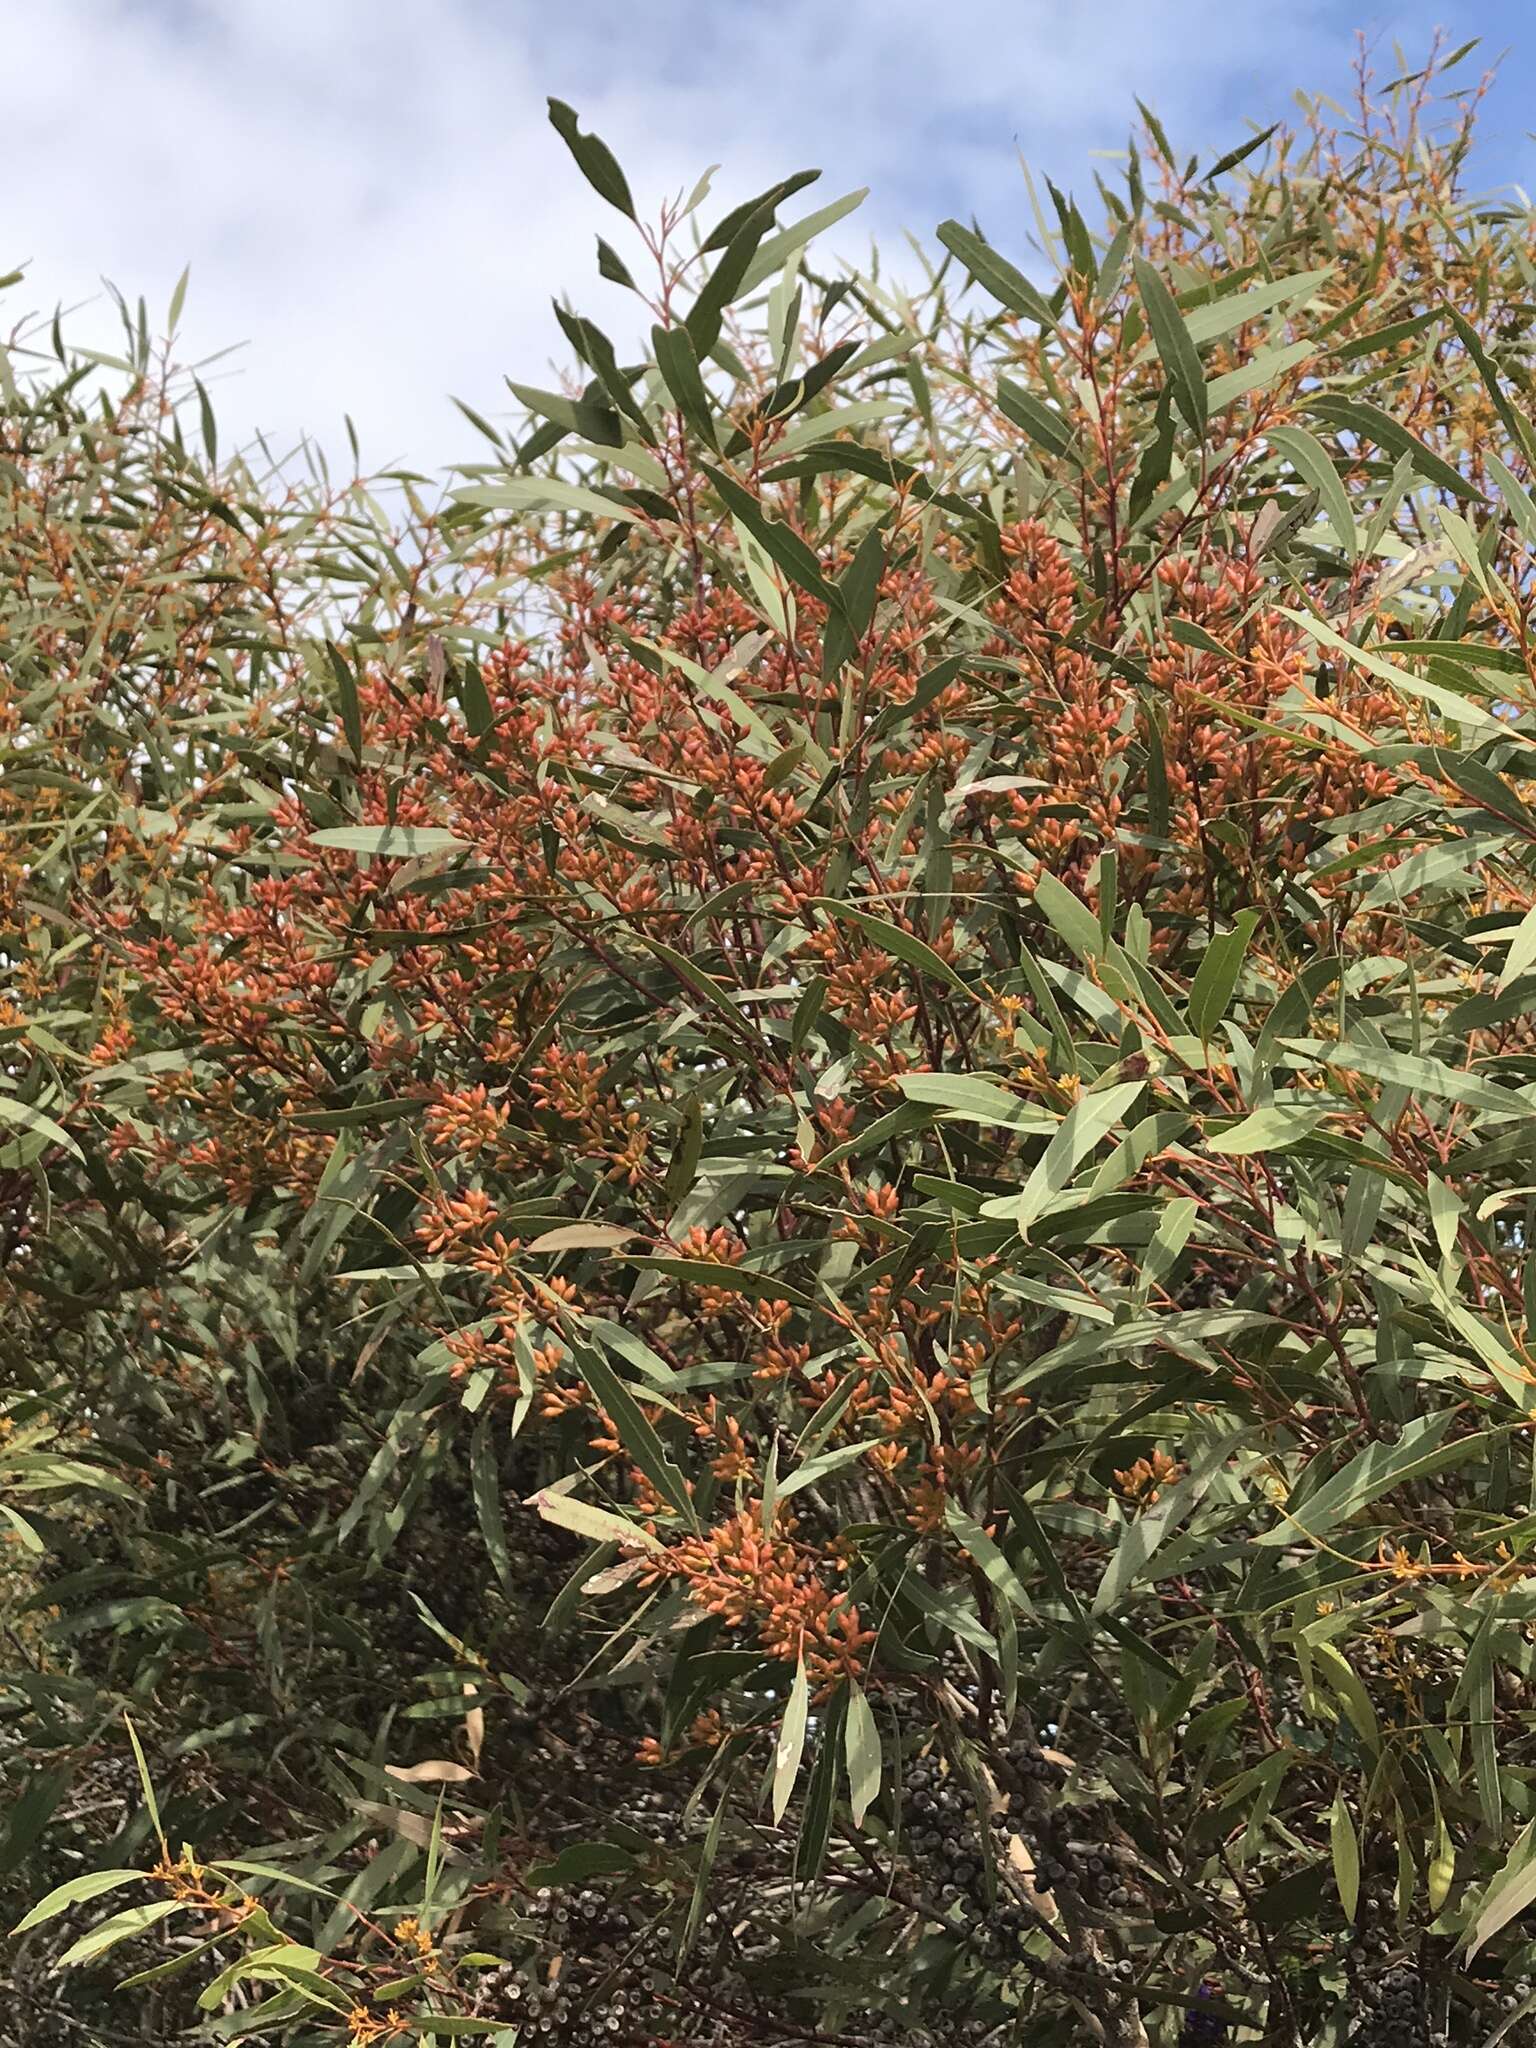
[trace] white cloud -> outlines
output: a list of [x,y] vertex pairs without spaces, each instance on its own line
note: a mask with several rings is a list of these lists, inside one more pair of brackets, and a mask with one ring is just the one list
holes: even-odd
[[232,430],[308,431],[337,446],[344,410],[355,418],[370,463],[400,457],[427,467],[472,452],[473,436],[446,400],[450,390],[493,414],[507,405],[502,374],[547,383],[549,361],[565,353],[548,304],[557,292],[619,329],[625,294],[595,278],[592,236],[602,231],[628,251],[624,225],[582,182],[545,117],[545,94],[566,97],[621,156],[644,216],[716,158],[726,163],[712,205],[728,203],[805,164],[823,165],[825,197],[860,183],[875,187],[864,217],[886,239],[901,225],[926,234],[943,212],[975,210],[998,241],[1024,249],[1026,212],[1014,145],[1061,180],[1088,182],[1088,151],[1121,142],[1140,92],[1192,146],[1217,147],[1241,136],[1243,114],[1274,118],[1292,84],[1344,86],[1349,47],[1329,0],[1260,8],[1235,0],[907,0],[576,0],[562,11],[548,0],[50,0],[7,21],[9,104],[0,142],[0,268],[32,258],[28,279],[6,305],[98,300],[103,274],[162,314],[183,263],[193,269],[184,330],[195,351],[248,343],[220,374],[219,409]]

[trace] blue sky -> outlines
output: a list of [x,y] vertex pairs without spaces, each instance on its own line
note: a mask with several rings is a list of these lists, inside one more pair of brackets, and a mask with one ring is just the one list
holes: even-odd
[[544,117],[546,94],[568,99],[620,154],[644,214],[718,162],[712,210],[811,164],[825,173],[804,207],[864,184],[872,193],[841,245],[856,256],[871,232],[895,256],[902,227],[926,237],[945,214],[975,214],[997,242],[1025,256],[1029,215],[1017,155],[1064,185],[1089,186],[1096,152],[1122,145],[1138,94],[1156,108],[1178,145],[1209,156],[1292,109],[1295,89],[1348,96],[1357,28],[1369,36],[1380,77],[1394,72],[1393,39],[1417,62],[1438,25],[1451,42],[1484,39],[1457,75],[1471,83],[1485,62],[1507,52],[1485,116],[1476,169],[1483,184],[1536,183],[1536,148],[1524,130],[1536,83],[1536,9],[1531,0],[1356,0],[633,0],[53,0],[9,13],[8,74],[19,81],[0,131],[0,269],[29,264],[0,319],[27,307],[82,306],[77,331],[105,334],[101,277],[163,309],[183,264],[192,270],[183,334],[197,354],[245,343],[217,371],[219,408],[230,430],[339,442],[342,411],[355,416],[367,459],[435,466],[474,452],[449,391],[494,414],[507,406],[502,376],[547,383],[560,348],[549,299],[559,293],[619,331],[625,295],[594,277],[593,235],[624,227],[582,183]]

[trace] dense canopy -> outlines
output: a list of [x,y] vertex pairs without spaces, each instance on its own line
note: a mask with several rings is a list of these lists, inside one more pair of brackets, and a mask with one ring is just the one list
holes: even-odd
[[1536,1561],[1536,651],[1535,213],[1466,190],[1476,87],[1462,52],[1204,162],[1185,161],[1153,119],[1090,206],[1035,186],[1028,276],[970,224],[865,275],[821,253],[858,196],[800,210],[809,172],[716,219],[705,186],[646,223],[612,154],[558,101],[550,116],[616,221],[598,256],[621,339],[560,308],[577,373],[559,393],[513,384],[519,420],[452,480],[351,479],[220,446],[205,388],[127,307],[120,358],[24,328],[0,360],[0,1157],[5,1879],[13,1910],[0,2041],[637,2043],[1415,2044],[1536,2040]]

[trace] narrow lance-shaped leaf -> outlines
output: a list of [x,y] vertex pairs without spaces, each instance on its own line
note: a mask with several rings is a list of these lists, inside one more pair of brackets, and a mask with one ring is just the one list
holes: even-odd
[[1420,475],[1460,498],[1482,501],[1482,494],[1457,469],[1426,446],[1422,440],[1380,407],[1368,401],[1329,394],[1308,397],[1306,408],[1313,416],[1347,432],[1354,433],[1396,456],[1408,456]]
[[1395,1442],[1380,1441],[1369,1444],[1305,1500],[1287,1504],[1279,1526],[1256,1539],[1259,1543],[1293,1543],[1301,1539],[1321,1540],[1338,1524],[1400,1486],[1455,1465],[1485,1448],[1485,1438],[1475,1433],[1447,1443],[1446,1438],[1455,1416],[1449,1411],[1410,1420]]
[[108,1891],[132,1883],[148,1881],[148,1873],[132,1869],[112,1868],[83,1873],[50,1890],[29,1909],[12,1929],[13,1935],[24,1933],[78,1904],[82,1904]]
[[702,469],[734,515],[794,584],[841,614],[843,607],[835,586],[826,579],[814,552],[806,542],[783,522],[770,519],[756,498],[743,486],[720,469],[706,464]]
[[1214,939],[1203,954],[1191,988],[1188,1008],[1191,1026],[1203,1042],[1208,1042],[1225,1013],[1234,993],[1248,945],[1258,921],[1259,913],[1252,910],[1241,912],[1233,930]]
[[1266,428],[1264,437],[1318,493],[1322,507],[1345,553],[1352,558],[1358,553],[1359,542],[1353,512],[1342,480],[1323,444],[1303,428],[1293,425]]
[[1469,1962],[1510,1922],[1536,1904],[1536,1823],[1530,1823],[1521,1831],[1500,1870],[1486,1888],[1476,1915],[1465,1938]]
[[344,730],[354,761],[360,763],[362,759],[363,743],[360,705],[356,677],[349,662],[334,641],[326,640],[326,650],[339,693]]
[[850,1794],[850,1810],[855,1827],[862,1827],[868,1810],[879,1795],[882,1772],[881,1744],[875,1718],[865,1693],[855,1680],[850,1682],[845,1732],[846,1757]]
[[1068,1186],[1079,1164],[1123,1116],[1143,1089],[1140,1081],[1121,1083],[1099,1093],[1085,1094],[1075,1103],[1033,1170],[1014,1210],[1020,1236],[1028,1237],[1030,1226],[1047,1212],[1055,1198]]
[[857,925],[886,950],[905,964],[967,995],[971,994],[969,987],[955,969],[925,942],[906,930],[857,906],[828,899],[816,899],[816,907],[832,916]]
[[795,1676],[780,1728],[775,1750],[772,1789],[772,1813],[775,1824],[782,1822],[797,1781],[807,1733],[810,1691],[803,1657],[797,1664]]
[[686,421],[711,449],[717,446],[713,409],[691,338],[684,327],[658,327],[652,329],[652,342],[662,379]]
[[598,136],[580,131],[577,113],[566,103],[552,97],[548,101],[549,120],[567,146],[581,171],[598,194],[633,221],[637,218],[629,186],[616,158]]
[[1360,1882],[1360,1857],[1358,1837],[1341,1787],[1335,1796],[1330,1818],[1330,1844],[1336,1883],[1346,1919],[1352,1922],[1356,1919]]
[[978,234],[955,220],[946,220],[937,229],[938,240],[959,259],[974,278],[1010,311],[1036,321],[1043,329],[1055,326],[1055,316],[1047,300],[1021,273]]
[[1198,351],[1172,293],[1162,275],[1146,259],[1138,256],[1134,261],[1135,276],[1151,333],[1174,399],[1196,437],[1203,436],[1207,420],[1207,396],[1205,378]]
[[612,1418],[621,1442],[655,1489],[684,1521],[693,1524],[697,1518],[683,1475],[668,1456],[654,1428],[629,1389],[600,1354],[586,1347],[578,1353],[582,1373],[598,1400]]

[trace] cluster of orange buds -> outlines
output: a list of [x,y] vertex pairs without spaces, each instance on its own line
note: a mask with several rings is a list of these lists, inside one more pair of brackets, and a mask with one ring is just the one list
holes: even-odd
[[1154,1450],[1151,1457],[1138,1459],[1127,1469],[1115,1471],[1114,1478],[1125,1500],[1140,1506],[1150,1506],[1158,1500],[1162,1488],[1176,1478],[1181,1469],[1178,1461],[1160,1450]]
[[926,1534],[938,1533],[944,1527],[948,1502],[952,1495],[965,1492],[967,1483],[979,1469],[984,1454],[981,1446],[973,1444],[940,1444],[933,1447],[909,1493],[906,1512],[911,1526]]
[[519,1239],[506,1237],[497,1227],[500,1212],[493,1196],[483,1187],[471,1187],[457,1197],[438,1190],[428,1197],[416,1225],[416,1237],[429,1257],[440,1257],[492,1275],[509,1270],[512,1257],[519,1246]]
[[[690,1262],[728,1267],[740,1264],[745,1257],[746,1244],[739,1236],[723,1227],[718,1226],[710,1230],[699,1227],[689,1230],[678,1244],[679,1255]],[[714,1288],[706,1282],[696,1282],[696,1288],[699,1311],[705,1317],[718,1319],[730,1317],[741,1310],[744,1297],[730,1288]]]
[[635,1751],[636,1761],[646,1768],[657,1768],[676,1761],[689,1751],[716,1750],[730,1737],[732,1731],[717,1710],[711,1709],[695,1717],[681,1741],[670,1753],[664,1750],[656,1736],[647,1736],[641,1739]]
[[506,1101],[492,1102],[485,1083],[456,1092],[443,1088],[427,1107],[425,1118],[427,1140],[440,1151],[470,1160],[486,1155],[497,1161],[506,1153],[511,1108]]
[[1393,1544],[1384,1537],[1378,1549],[1378,1561],[1398,1582],[1411,1581],[1430,1576],[1432,1568],[1427,1562],[1413,1558],[1402,1544]]
[[407,1915],[396,1923],[393,1934],[396,1945],[412,1952],[423,1961],[429,1969],[436,1966],[438,1953],[435,1941],[430,1931],[414,1915]]
[[716,1477],[727,1483],[749,1478],[755,1469],[753,1457],[738,1419],[721,1408],[718,1398],[711,1396],[705,1416],[694,1423],[694,1435],[704,1442],[713,1442],[719,1447],[711,1462],[711,1470]]
[[751,1355],[755,1378],[768,1383],[801,1375],[811,1356],[811,1349],[808,1343],[792,1341],[775,1333],[754,1348]]
[[409,2020],[402,2014],[374,2014],[361,2005],[353,2005],[347,2015],[349,2048],[374,2048],[377,2043],[405,2038],[411,2030]]
[[791,1664],[803,1658],[812,1685],[821,1690],[862,1670],[864,1655],[876,1632],[862,1627],[858,1610],[843,1590],[828,1586],[822,1572],[843,1570],[837,1559],[796,1542],[786,1528],[765,1532],[760,1501],[712,1528],[681,1540],[662,1557],[648,1558],[643,1577],[652,1582],[670,1576],[683,1580],[698,1608],[720,1617],[733,1629],[754,1631],[769,1654]]

